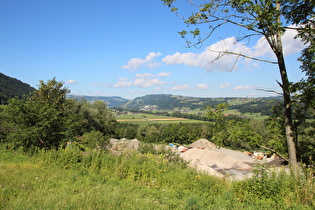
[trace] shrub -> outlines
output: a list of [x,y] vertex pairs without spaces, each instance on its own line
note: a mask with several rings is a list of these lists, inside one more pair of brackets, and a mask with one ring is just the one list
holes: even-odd
[[86,147],[90,148],[94,148],[105,149],[105,148],[108,144],[109,143],[106,139],[102,132],[93,130],[94,131],[88,132],[83,134],[82,139],[82,143],[87,146]]

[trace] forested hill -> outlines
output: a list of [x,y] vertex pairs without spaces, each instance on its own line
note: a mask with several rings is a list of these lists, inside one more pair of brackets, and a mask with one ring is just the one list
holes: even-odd
[[202,98],[198,97],[192,97],[178,96],[167,94],[153,94],[151,95],[147,95],[142,97],[138,97],[133,100],[130,101],[124,105],[123,106],[124,108],[131,109],[147,109],[154,108],[162,110],[171,110],[177,108],[182,108],[186,107],[192,109],[203,107],[210,105],[215,105],[224,101],[223,99]]
[[[133,101],[116,96],[86,96],[68,95],[68,98],[83,98],[90,102],[97,101],[102,101],[107,103],[109,107],[120,107],[128,109],[151,111],[149,110],[170,110],[174,111],[179,110],[188,110],[203,109],[209,106],[214,106],[224,102],[229,104],[231,109],[236,109],[243,113],[244,112],[267,112],[271,105],[266,105],[271,101],[281,101],[281,97],[255,98],[211,98],[195,97],[179,96],[168,94],[153,94],[135,98]],[[0,104],[6,104],[10,98],[16,97],[21,97],[34,91],[36,89],[19,80],[0,73]]]
[[157,94],[153,95],[148,95],[141,97],[136,98],[128,102],[121,107],[128,109],[133,109],[138,110],[136,109],[149,110],[161,110],[188,109],[193,110],[198,108],[202,109],[208,106],[214,106],[221,103],[228,103],[231,107],[229,108],[237,109],[242,112],[242,109],[248,109],[243,112],[261,112],[262,109],[265,109],[267,104],[271,101],[281,101],[281,98],[277,97],[257,98],[210,98],[194,97],[176,96],[168,94]]
[[0,73],[0,104],[6,104],[10,98],[19,97],[19,98],[34,91],[36,89],[25,83],[15,78],[10,77]]
[[128,102],[129,100],[121,97],[115,96],[87,96],[71,95],[66,96],[69,98],[75,98],[80,99],[84,98],[86,100],[90,102],[98,101],[102,101],[106,103],[107,103],[108,107],[112,108],[113,107],[119,107]]

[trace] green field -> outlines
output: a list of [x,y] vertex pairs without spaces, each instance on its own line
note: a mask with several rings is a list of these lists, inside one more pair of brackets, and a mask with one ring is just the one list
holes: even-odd
[[[184,118],[180,118],[169,116],[163,116],[152,114],[141,113],[135,114],[129,113],[124,115],[116,116],[116,118],[118,122],[134,123],[183,123],[204,123],[205,121],[189,119]],[[255,113],[251,114],[249,113],[241,114],[238,110],[232,109],[224,112],[224,114],[230,115],[234,115],[243,116],[247,118],[249,118],[257,120],[263,120],[268,118],[268,116],[263,116],[259,113]],[[196,114],[202,112],[198,109],[188,113],[189,114]],[[206,116],[206,112],[204,112],[205,114]]]
[[252,113],[252,114],[248,112],[249,113],[246,113],[242,114],[242,113],[235,109],[230,109],[232,110],[226,110],[224,113],[224,114],[233,115],[243,116],[244,117],[253,119],[258,120],[264,120],[268,118],[270,116],[265,115],[261,115],[261,113]]
[[191,119],[179,118],[168,116],[161,116],[152,114],[148,114],[141,113],[137,114],[127,114],[119,116],[116,116],[116,118],[118,122],[137,123],[204,123],[204,121],[192,120]]

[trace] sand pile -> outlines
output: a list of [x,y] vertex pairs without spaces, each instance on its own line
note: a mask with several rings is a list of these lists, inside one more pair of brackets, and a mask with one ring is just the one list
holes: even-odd
[[252,164],[255,160],[243,153],[238,151],[231,150],[224,148],[219,148],[213,143],[205,139],[201,139],[188,146],[192,148],[180,154],[183,159],[190,162],[190,166],[195,167],[196,169],[218,177],[223,177],[224,174],[228,174],[232,175],[234,179],[241,179],[245,178],[245,175],[249,173],[250,169],[252,168]]
[[227,156],[219,151],[220,150],[204,150],[196,148],[193,148],[181,154],[181,157],[188,161],[189,161],[194,165],[205,165],[212,168],[217,169],[221,169],[228,170],[226,169],[245,170],[250,170],[251,166],[241,160],[236,159],[230,156]]
[[218,147],[213,143],[205,139],[200,139],[198,140],[188,146],[190,147],[204,149],[211,149],[209,150],[215,149]]

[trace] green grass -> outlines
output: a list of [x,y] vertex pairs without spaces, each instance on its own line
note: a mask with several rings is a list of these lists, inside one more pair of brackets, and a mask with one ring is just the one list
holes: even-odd
[[270,116],[265,115],[261,115],[261,113],[251,113],[253,114],[249,113],[245,113],[241,116],[244,116],[248,118],[251,118],[257,120],[264,120],[268,118]]
[[[159,123],[204,123],[205,121],[189,119],[172,117],[173,116],[161,116],[152,114],[148,114],[140,113],[138,114],[127,114],[119,116],[116,116],[116,119],[121,122],[132,123],[142,124]],[[263,120],[268,118],[269,117],[265,115],[261,115],[260,113],[252,113],[254,114],[246,113],[242,114],[237,110],[235,109],[225,110],[224,114],[231,115],[235,115],[242,116],[256,120]],[[201,109],[197,109],[192,111],[188,113],[191,114],[196,114],[202,111],[199,110]],[[206,116],[206,112],[203,111],[205,114]]]
[[115,156],[105,152],[93,151],[82,152],[74,148],[58,151],[41,151],[37,154],[31,156],[1,149],[0,158],[0,209],[258,209],[280,209],[314,209],[314,179],[297,180],[288,176],[276,178],[253,179],[246,181],[234,182],[218,179],[195,171],[186,167],[186,164],[168,153],[162,153],[155,155],[149,153],[143,154],[131,152],[120,156]]
[[121,122],[132,123],[146,123],[144,124],[151,123],[204,123],[204,121],[194,120],[182,118],[178,118],[170,116],[162,116],[151,114],[145,114],[141,113],[139,114],[129,114],[118,116],[116,117],[117,121]]
[[266,115],[261,115],[261,113],[246,113],[242,114],[242,113],[235,109],[232,109],[224,111],[224,114],[231,115],[235,115],[242,116],[248,118],[250,118],[256,120],[264,120],[268,118],[268,116]]

